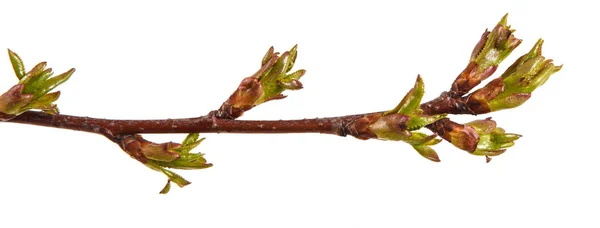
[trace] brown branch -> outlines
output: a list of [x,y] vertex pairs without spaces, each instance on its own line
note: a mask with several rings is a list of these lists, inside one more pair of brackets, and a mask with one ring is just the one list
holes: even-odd
[[55,115],[47,114],[42,112],[28,111],[6,122],[8,122],[58,128],[101,134],[108,137],[120,135],[155,133],[188,133],[192,132],[203,133],[259,133],[263,134],[292,133],[315,133],[339,135],[340,136],[352,135],[352,122],[365,115],[352,115],[336,117],[295,120],[277,120],[273,121],[255,120],[242,120],[220,119],[213,116],[206,116],[194,118],[170,119],[144,120],[117,120],[75,116],[59,114]]
[[[222,119],[215,115],[215,110],[206,116],[190,118],[145,120],[121,120],[85,117],[60,114],[55,115],[34,111],[28,111],[5,122],[8,122],[72,130],[100,134],[114,141],[118,136],[138,134],[159,133],[249,133],[270,134],[293,133],[312,133],[331,134],[341,136],[350,135],[362,139],[374,138],[366,128],[370,123],[357,121],[362,118],[371,119],[380,117],[384,112],[379,112],[333,117],[295,120],[248,120]],[[431,115],[443,113],[457,113],[464,109],[456,99],[448,97],[443,94],[439,97],[420,106],[425,113]],[[441,133],[438,127],[429,127],[435,132]]]
[[[485,31],[472,53],[469,63],[454,81],[450,89],[431,101],[419,104],[424,92],[423,80],[418,76],[414,87],[393,110],[388,111],[324,118],[293,120],[235,120],[246,112],[263,103],[284,98],[283,91],[301,89],[304,85],[298,80],[305,74],[304,70],[291,71],[297,55],[296,46],[281,54],[270,48],[262,59],[260,69],[251,76],[244,78],[236,89],[218,109],[210,112],[206,116],[176,119],[136,120],[114,120],[58,114],[54,101],[58,100],[59,92],[47,93],[69,78],[73,70],[49,79],[50,69],[45,70],[45,63],[40,63],[29,72],[25,72],[19,56],[9,50],[9,55],[17,76],[22,81],[0,97],[0,121],[66,129],[103,135],[118,145],[131,156],[152,169],[163,173],[169,177],[169,181],[161,193],[167,193],[171,180],[181,186],[188,185],[188,181],[164,168],[197,169],[210,167],[201,153],[189,153],[202,141],[196,133],[250,133],[271,134],[294,133],[316,133],[343,136],[351,135],[359,139],[373,139],[403,141],[408,143],[422,156],[433,161],[440,161],[435,151],[429,147],[440,142],[439,136],[459,148],[475,155],[495,156],[504,152],[521,135],[506,133],[491,119],[477,120],[464,124],[456,123],[445,117],[446,114],[464,114],[475,115],[519,106],[529,98],[533,90],[544,83],[550,75],[560,70],[560,66],[556,66],[541,55],[542,40],[538,41],[531,51],[517,60],[503,75],[477,90],[469,92],[494,73],[500,63],[520,44],[521,40],[514,37],[505,16],[492,31]],[[150,133],[188,133],[187,137],[181,144],[172,142],[156,143],[146,140],[140,135]],[[424,127],[434,131],[433,136],[415,131]],[[26,111],[36,108],[45,112]]]

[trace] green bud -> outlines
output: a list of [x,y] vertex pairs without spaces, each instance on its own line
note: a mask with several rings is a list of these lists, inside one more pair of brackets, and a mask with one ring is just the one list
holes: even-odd
[[410,117],[406,123],[406,128],[410,131],[417,130],[438,120],[445,117],[445,114],[435,115],[428,115],[424,114],[420,108],[420,104],[424,93],[424,83],[419,74],[413,88],[406,94],[398,105],[393,109],[384,113],[384,116],[392,114],[401,114]]
[[235,92],[223,104],[216,113],[216,116],[223,119],[234,119],[240,117],[245,112],[260,104],[271,100],[282,99],[287,97],[281,93],[287,90],[298,90],[303,88],[302,83],[298,80],[307,72],[303,69],[291,72],[297,56],[297,44],[289,51],[287,51],[280,55],[278,52],[274,52],[274,48],[270,47],[261,61],[261,68],[251,76],[244,78]]
[[501,154],[505,152],[507,148],[513,146],[515,141],[521,137],[521,135],[509,133],[505,133],[504,129],[497,127],[495,121],[491,120],[491,118],[488,118],[484,120],[478,120],[467,123],[466,125],[471,127],[476,130],[479,136],[479,140],[475,150],[471,153],[475,155],[488,156],[496,156]]
[[190,153],[190,151],[197,147],[205,138],[199,138],[199,133],[190,133],[184,140],[182,144],[172,143],[168,143],[169,147],[166,147],[168,152],[177,154],[177,158],[169,161],[157,161],[157,164],[164,167],[179,169],[200,169],[207,168],[212,166],[212,164],[208,163],[204,157],[203,158],[204,154],[200,153]]
[[559,71],[563,66],[556,66],[551,59],[547,59],[542,56],[542,48],[543,40],[539,39],[530,52],[520,57],[514,64],[510,66],[502,76],[503,80],[503,90],[494,98],[489,101],[489,109],[493,111],[517,107],[529,99],[533,91],[545,83],[551,75]]
[[420,154],[427,159],[438,162],[440,161],[436,152],[428,146],[438,144],[441,140],[437,139],[437,135],[428,135],[415,131],[424,127],[445,117],[445,114],[435,115],[427,115],[420,109],[420,105],[424,92],[424,83],[419,74],[412,89],[406,94],[398,105],[393,109],[386,112],[369,126],[369,132],[375,133],[376,138],[382,140],[404,141],[412,146]]
[[61,96],[59,91],[49,93],[55,88],[69,79],[74,72],[74,68],[68,71],[52,78],[53,73],[51,68],[46,68],[46,63],[42,62],[33,67],[30,71],[26,72],[22,61],[20,57],[9,49],[8,52],[13,69],[19,81],[17,85],[12,87],[8,92],[0,96],[0,112],[14,117],[22,113],[32,109],[39,109],[47,113],[54,114],[58,114],[58,109],[54,102]]
[[393,109],[385,113],[384,116],[391,113],[406,114],[412,113],[419,108],[420,103],[422,98],[424,94],[424,83],[420,75],[418,75],[415,83],[413,88],[408,92],[397,106]]
[[511,29],[507,24],[507,15],[505,15],[492,31],[485,31],[480,41],[474,49],[471,58],[471,62],[475,62],[479,65],[480,72],[493,66],[497,66],[523,41],[514,37],[513,33],[515,30]]
[[278,53],[273,53],[272,47],[266,54],[262,61],[263,64],[260,70],[252,76],[259,80],[262,86],[262,94],[256,98],[256,100],[253,105],[255,106],[270,100],[285,98],[281,93],[287,89],[292,90],[302,89],[302,85],[299,80],[304,74],[306,70],[300,70],[290,73],[295,63],[297,56],[297,44],[291,50],[285,52],[279,56]]
[[160,144],[151,142],[144,139],[139,135],[132,135],[125,137],[120,145],[125,152],[151,169],[158,171],[166,175],[169,180],[160,193],[164,194],[168,192],[170,188],[170,182],[173,182],[182,187],[190,183],[182,177],[171,171],[165,168],[192,170],[213,167],[209,162],[208,164],[202,153],[190,153],[190,151],[199,145],[205,138],[199,138],[199,133],[191,133],[185,138],[181,144],[170,142]]
[[23,107],[27,106],[33,99],[33,95],[29,94],[23,94],[22,92],[25,85],[17,84],[9,89],[9,90],[0,96],[0,113],[16,116],[15,115],[22,113]]

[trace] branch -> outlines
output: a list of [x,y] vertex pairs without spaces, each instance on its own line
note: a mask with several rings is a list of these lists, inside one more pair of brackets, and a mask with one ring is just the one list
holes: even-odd
[[313,133],[330,134],[342,136],[351,135],[348,124],[365,115],[353,115],[336,117],[295,120],[242,120],[220,119],[213,116],[207,116],[191,118],[146,120],[120,120],[104,119],[66,115],[61,114],[53,115],[41,112],[32,111],[28,111],[8,121],[8,122],[41,126],[66,129],[91,133],[101,134],[109,138],[120,135],[142,134],[153,133],[188,133],[192,132],[203,133],[251,133],[270,134],[293,133]]
[[[474,88],[494,73],[501,62],[522,42],[515,38],[504,17],[491,31],[486,30],[477,44],[465,69],[457,76],[450,89],[431,101],[421,103],[425,89],[423,79],[418,75],[414,85],[395,108],[385,111],[335,117],[293,120],[236,120],[244,113],[266,102],[285,98],[284,91],[301,89],[303,85],[299,80],[306,73],[304,69],[292,71],[297,55],[297,46],[281,54],[270,48],[264,56],[258,71],[244,79],[219,109],[209,112],[206,116],[177,119],[139,120],[115,120],[75,116],[59,114],[55,101],[60,97],[60,91],[49,92],[69,79],[74,69],[54,77],[50,68],[46,69],[46,62],[39,63],[26,73],[21,57],[9,50],[9,56],[19,83],[0,96],[0,121],[66,129],[101,134],[116,144],[133,158],[150,168],[166,175],[168,180],[161,193],[169,192],[171,180],[181,187],[191,183],[168,169],[201,169],[211,167],[200,153],[191,153],[203,140],[198,133],[262,133],[271,134],[294,133],[316,133],[343,136],[349,135],[363,140],[370,139],[402,141],[410,145],[421,155],[429,160],[440,162],[439,156],[431,147],[444,140],[474,155],[485,156],[488,163],[491,157],[503,154],[521,135],[507,133],[489,118],[461,124],[451,121],[447,116],[451,114],[477,115],[517,107],[529,99],[532,92],[546,82],[549,77],[562,68],[542,56],[542,42],[541,38],[529,52],[522,56],[501,75],[481,88],[469,93]],[[146,140],[140,135],[151,133],[189,133],[182,143],[167,142],[157,143]],[[431,130],[433,134],[421,132],[424,127]]]

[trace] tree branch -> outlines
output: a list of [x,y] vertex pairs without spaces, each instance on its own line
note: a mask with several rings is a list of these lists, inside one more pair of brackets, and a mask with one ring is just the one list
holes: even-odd
[[[554,73],[562,69],[541,55],[542,39],[538,41],[529,53],[522,56],[500,76],[481,88],[469,93],[474,88],[493,74],[499,65],[522,41],[513,36],[514,31],[506,24],[506,16],[490,31],[486,30],[473,50],[469,63],[454,81],[450,89],[431,101],[423,103],[424,85],[423,79],[418,75],[413,87],[393,110],[335,117],[293,120],[235,120],[246,112],[265,102],[286,98],[283,91],[301,89],[304,85],[298,80],[304,75],[305,70],[292,71],[297,55],[297,46],[280,54],[271,47],[263,57],[259,70],[251,76],[244,78],[236,89],[220,107],[204,116],[191,118],[144,120],[117,120],[75,116],[59,114],[55,102],[60,97],[60,91],[50,92],[57,86],[69,79],[74,69],[53,77],[51,68],[46,68],[46,62],[39,63],[26,73],[21,57],[9,50],[9,56],[19,83],[0,96],[0,121],[66,129],[104,135],[132,157],[148,167],[166,175],[169,179],[161,193],[169,192],[171,180],[181,187],[191,183],[166,168],[187,169],[199,169],[211,167],[200,153],[189,152],[201,143],[198,133],[254,133],[271,134],[294,133],[316,133],[343,136],[350,135],[362,140],[371,139],[404,141],[414,148],[419,154],[430,160],[440,162],[439,156],[431,147],[444,139],[457,147],[474,155],[486,156],[488,163],[491,157],[501,154],[521,136],[507,133],[490,118],[459,124],[445,117],[449,114],[461,114],[476,115],[519,106],[529,99],[533,91],[544,83]],[[152,133],[189,133],[182,143],[167,142],[155,143],[144,139],[140,134]],[[434,132],[431,136],[417,130],[426,128]]]
[[242,120],[220,119],[210,115],[201,117],[174,119],[140,120],[119,120],[74,116],[61,114],[53,115],[35,111],[28,111],[8,121],[7,122],[73,130],[106,135],[121,135],[157,133],[249,133],[270,134],[293,133],[314,133],[329,134],[345,136],[351,133],[348,128],[352,122],[365,115],[352,115],[336,117],[295,120]]

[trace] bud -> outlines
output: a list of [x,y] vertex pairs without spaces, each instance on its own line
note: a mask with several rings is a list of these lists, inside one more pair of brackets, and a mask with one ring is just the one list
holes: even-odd
[[58,109],[54,103],[60,96],[60,91],[50,93],[54,88],[68,80],[74,72],[74,68],[57,76],[52,77],[53,72],[51,68],[46,68],[46,63],[42,62],[33,67],[29,72],[25,72],[25,69],[21,59],[18,55],[10,50],[8,50],[9,57],[15,73],[20,82],[0,96],[0,113],[2,113],[2,120],[6,120],[17,116],[22,113],[32,109],[39,109],[47,113],[54,114],[58,114]]
[[502,76],[503,80],[504,88],[497,96],[489,101],[489,107],[491,111],[513,108],[522,104],[530,98],[532,92],[546,82],[551,75],[559,71],[563,66],[556,66],[551,59],[547,59],[542,56],[542,49],[543,41],[541,38],[533,47],[530,52],[520,57],[514,64],[510,66]]
[[199,133],[191,133],[185,138],[181,144],[172,142],[162,143],[158,144],[144,139],[139,134],[126,136],[121,141],[121,146],[123,150],[135,159],[152,169],[161,172],[167,176],[169,180],[166,185],[160,193],[163,194],[169,191],[171,181],[182,187],[191,183],[182,177],[171,171],[165,168],[183,169],[185,170],[200,169],[212,167],[212,164],[208,163],[201,153],[190,153],[190,151],[199,145],[205,138],[199,139]]
[[[23,94],[22,92],[25,85],[17,84],[9,89],[9,90],[0,96],[0,113],[4,113],[13,117],[21,113],[23,107],[27,105],[33,99],[33,95],[29,94]],[[2,121],[9,120],[3,118]]]
[[514,37],[513,33],[515,30],[511,29],[507,24],[507,13],[490,33],[486,30],[479,42],[474,49],[471,58],[471,62],[475,62],[479,65],[480,72],[492,66],[497,66],[523,41]]
[[215,115],[220,118],[233,119],[240,117],[245,112],[260,104],[271,100],[282,99],[287,97],[281,93],[286,90],[295,90],[302,89],[304,85],[298,80],[305,74],[306,70],[298,70],[294,72],[290,72],[294,65],[297,55],[297,44],[289,51],[287,51],[280,55],[277,51],[276,53],[271,46],[264,56],[261,62],[261,68],[251,76],[243,79],[238,88],[220,108]]
[[475,87],[494,73],[498,66],[522,41],[522,40],[515,38],[513,34],[514,30],[507,25],[507,15],[505,15],[492,31],[486,30],[479,41],[474,48],[468,65],[455,80],[450,91],[454,97],[461,97]]
[[436,132],[439,136],[443,138],[458,148],[466,151],[470,153],[476,150],[477,144],[479,140],[479,135],[476,130],[472,127],[467,125],[459,124],[449,120],[447,117],[436,122],[432,126],[432,130]]
[[252,76],[257,78],[264,88],[264,92],[253,105],[257,105],[271,100],[284,98],[285,96],[280,93],[286,90],[297,90],[303,87],[299,80],[305,73],[305,70],[300,70],[290,73],[295,63],[297,56],[297,44],[291,50],[285,52],[279,56],[278,53],[271,53],[273,52],[270,48],[269,50],[263,59],[263,65],[259,71]]
[[424,157],[435,162],[439,162],[440,160],[436,152],[428,146],[438,144],[441,140],[437,139],[437,135],[428,135],[416,131],[423,127],[432,123],[444,117],[446,115],[426,115],[420,108],[420,103],[424,93],[424,84],[422,78],[418,76],[413,88],[406,94],[398,105],[393,109],[384,113],[376,119],[370,119],[367,133],[368,132],[374,135],[377,139],[384,140],[403,141],[409,144],[420,154]]
[[524,103],[531,97],[531,93],[546,82],[550,76],[560,70],[563,66],[555,66],[551,59],[547,59],[542,56],[542,48],[543,40],[539,39],[530,52],[522,56],[514,63],[498,78],[492,81],[482,88],[474,92],[464,99],[467,106],[474,114],[481,114],[499,110],[517,107]]
[[521,135],[509,133],[505,133],[504,129],[497,127],[495,121],[491,120],[491,117],[483,120],[477,120],[467,123],[466,125],[471,127],[476,130],[479,136],[479,140],[476,149],[471,153],[475,155],[488,156],[496,156],[501,154],[505,152],[507,148],[513,146],[515,141],[521,137]]

